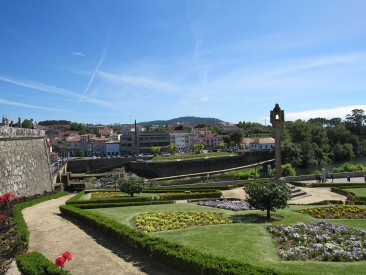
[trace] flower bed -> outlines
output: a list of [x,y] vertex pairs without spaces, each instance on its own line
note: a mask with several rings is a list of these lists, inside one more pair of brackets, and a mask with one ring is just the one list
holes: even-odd
[[235,211],[246,210],[250,209],[249,203],[247,201],[243,200],[205,200],[201,201],[198,201],[198,205],[202,205],[212,207],[218,208]]
[[299,212],[304,214],[308,214],[316,218],[329,219],[357,219],[366,218],[366,208],[362,208],[357,206],[343,205],[335,205],[330,207],[316,208],[311,208],[303,209],[299,210]]
[[202,212],[160,212],[146,213],[147,212],[138,214],[135,218],[136,228],[144,232],[150,232],[163,231],[175,229],[187,228],[193,226],[214,225],[231,223],[231,220],[223,217],[222,213]]
[[326,221],[316,221],[306,224],[299,222],[292,226],[285,225],[273,226],[267,226],[267,230],[273,235],[281,257],[286,260],[309,260],[346,262],[366,260],[366,230],[359,230],[352,228],[347,228],[341,225],[335,225]]
[[101,192],[97,191],[98,192],[92,192],[91,195],[92,198],[99,197],[105,197],[118,196],[123,194],[119,191],[105,191]]

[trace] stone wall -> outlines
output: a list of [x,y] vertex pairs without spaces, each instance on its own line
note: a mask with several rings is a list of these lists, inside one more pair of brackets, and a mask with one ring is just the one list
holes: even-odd
[[52,182],[49,162],[45,140],[45,132],[40,130],[4,127],[0,129],[0,195],[10,191],[18,196],[30,196],[36,194],[43,194],[45,190],[48,192],[52,191]]
[[134,158],[100,158],[102,159],[96,158],[98,159],[80,159],[70,160],[68,163],[67,171],[73,173],[103,173],[118,168],[125,166],[129,161],[134,160]]
[[128,167],[135,173],[140,176],[148,178],[157,178],[166,177],[189,174],[222,170],[242,166],[273,159],[273,153],[267,152],[248,152],[242,155],[223,157],[216,157],[204,159],[197,159],[163,162],[145,162],[135,161],[128,163]]

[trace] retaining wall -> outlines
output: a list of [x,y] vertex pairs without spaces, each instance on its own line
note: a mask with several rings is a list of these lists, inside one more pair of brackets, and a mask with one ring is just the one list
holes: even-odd
[[157,162],[133,161],[128,163],[128,168],[138,175],[147,178],[158,178],[197,173],[214,171],[228,169],[240,166],[243,166],[268,160],[273,159],[273,153],[267,152],[246,152],[245,154],[236,156],[218,157],[195,159],[190,159],[177,161]]
[[17,196],[30,196],[36,194],[41,194],[52,191],[52,181],[46,143],[45,142],[45,132],[41,130],[37,130],[18,128],[2,127],[0,130],[0,195],[9,192],[13,193]]

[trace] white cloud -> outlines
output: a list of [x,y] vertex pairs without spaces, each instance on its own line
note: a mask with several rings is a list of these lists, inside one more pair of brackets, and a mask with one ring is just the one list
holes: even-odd
[[21,107],[31,108],[35,109],[51,111],[66,112],[70,112],[67,110],[62,110],[58,109],[50,108],[39,106],[27,104],[22,103],[18,102],[10,101],[4,99],[0,99],[0,104],[16,106]]
[[200,98],[200,101],[203,102],[208,102],[209,100],[210,99],[206,96],[204,96]]
[[76,56],[85,57],[86,55],[80,52],[72,52],[72,54]]
[[285,120],[293,121],[298,119],[307,120],[311,118],[316,118],[318,117],[325,118],[329,119],[338,117],[343,119],[345,118],[347,114],[351,114],[351,111],[355,109],[361,109],[366,110],[366,105],[354,105],[350,106],[345,106],[333,108],[320,109],[303,111],[299,112],[285,113]]

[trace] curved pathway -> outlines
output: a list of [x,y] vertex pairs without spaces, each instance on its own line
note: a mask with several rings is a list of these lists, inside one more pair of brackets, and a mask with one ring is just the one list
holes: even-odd
[[106,240],[104,237],[80,224],[76,220],[74,225],[74,223],[60,216],[59,206],[65,203],[71,196],[71,195],[41,203],[25,209],[22,212],[30,232],[29,251],[38,251],[53,262],[59,254],[65,251],[71,251],[73,260],[65,262],[64,270],[68,270],[73,274],[140,274],[171,274],[171,272],[164,267],[156,266],[148,259],[133,253],[127,249],[113,243],[113,240]]
[[[311,196],[301,197],[296,197],[290,200],[289,204],[306,204],[318,202],[325,200],[340,200],[344,201],[346,200],[346,196],[345,196],[331,192],[331,188],[310,188],[300,187],[298,188],[306,192],[306,193]],[[222,190],[222,198],[231,198],[246,199],[247,195],[242,187],[241,187],[230,190]]]

